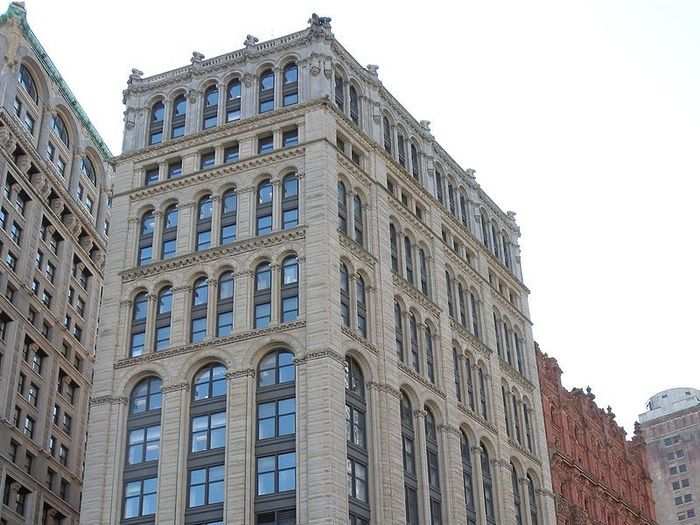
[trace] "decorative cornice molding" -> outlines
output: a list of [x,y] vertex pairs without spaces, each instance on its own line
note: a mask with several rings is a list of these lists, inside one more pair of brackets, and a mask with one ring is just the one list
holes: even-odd
[[354,341],[358,343],[371,352],[376,355],[379,353],[378,349],[368,341],[362,338],[349,328],[343,325],[341,329],[343,334],[350,338]]
[[337,156],[337,163],[343,168],[346,173],[349,173],[356,178],[361,185],[365,188],[370,188],[373,183],[370,176],[365,173],[361,168],[345,157],[345,155],[338,151]]
[[476,351],[480,352],[486,356],[490,356],[493,352],[488,346],[452,318],[450,318],[450,326],[453,331],[458,333],[462,338],[469,342],[470,346]]
[[186,391],[190,391],[190,384],[185,382],[181,383],[173,384],[161,387],[161,392],[165,394],[173,392]]
[[509,437],[507,441],[510,446],[518,451],[523,455],[528,458],[532,461],[539,465],[542,464],[540,459],[521,445]]
[[89,400],[89,407],[97,406],[105,404],[113,405],[120,404],[126,405],[128,402],[128,398],[123,396],[115,397],[108,395],[93,397]]
[[329,358],[335,361],[345,367],[345,359],[343,356],[332,350],[323,350],[321,351],[313,352],[305,354],[299,358],[295,359],[294,361],[297,366],[306,364],[310,361],[321,359]]
[[533,325],[532,321],[522,312],[511,303],[504,298],[498,290],[494,287],[490,285],[492,290],[495,291],[491,295],[502,308],[509,311],[513,316],[519,318],[521,321],[526,323],[531,326]]
[[458,403],[458,407],[461,412],[478,424],[489,431],[495,436],[498,434],[496,427],[486,420],[481,417],[481,416],[466,408],[462,403]]
[[432,233],[428,226],[424,224],[414,215],[399,201],[390,193],[386,193],[390,196],[388,200],[391,208],[393,210],[404,219],[409,222],[411,226],[429,238],[432,238]]
[[402,399],[401,398],[401,391],[385,383],[373,382],[367,382],[367,387],[369,391],[375,390],[382,393],[386,393],[392,396],[398,400]]
[[438,426],[438,430],[447,434],[451,434],[460,437],[461,433],[460,429],[454,426],[446,424],[442,424]]
[[430,312],[431,315],[437,319],[439,319],[441,315],[441,310],[439,306],[434,303],[420,292],[413,286],[411,284],[396,273],[392,271],[392,278],[393,284],[414,301]]
[[421,384],[430,390],[435,394],[443,399],[446,399],[446,394],[414,371],[409,368],[401,362],[398,362],[397,365],[400,370],[405,374]]
[[504,359],[499,354],[498,358],[501,372],[519,385],[524,389],[531,393],[535,390],[535,385],[526,378],[519,372],[514,368]]
[[256,377],[256,370],[252,368],[248,368],[250,369],[245,369],[233,371],[230,371],[225,374],[225,377],[230,381],[240,378]]
[[350,254],[358,260],[368,265],[373,269],[375,268],[376,258],[372,255],[362,246],[348,236],[341,232],[338,232],[339,241],[340,245],[346,249]]
[[470,278],[474,280],[475,284],[484,281],[484,278],[469,264],[467,260],[460,257],[443,242],[443,253],[454,265],[456,270],[462,271],[469,275]]
[[224,246],[218,246],[202,252],[192,252],[185,255],[155,262],[143,267],[129,269],[121,272],[121,276],[124,283],[163,272],[179,270],[194,265],[201,264],[227,256],[237,255],[260,249],[300,240],[305,238],[305,226],[302,225],[290,230],[285,230],[263,236],[258,236],[240,240]]
[[249,340],[255,338],[297,329],[304,327],[306,323],[303,319],[292,322],[273,326],[263,329],[246,331],[234,334],[230,336],[212,339],[203,343],[189,344],[177,347],[160,352],[149,352],[138,357],[122,359],[114,363],[114,368],[119,369],[168,358],[173,356],[182,355],[196,351],[203,348],[216,347],[231,343]]

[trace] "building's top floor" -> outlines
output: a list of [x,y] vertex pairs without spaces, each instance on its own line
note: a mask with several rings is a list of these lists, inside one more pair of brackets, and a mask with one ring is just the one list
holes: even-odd
[[429,121],[415,119],[381,83],[377,65],[361,66],[335,38],[331,30],[330,19],[313,15],[307,29],[264,42],[248,34],[243,49],[208,59],[194,51],[189,65],[148,77],[134,68],[124,92],[125,122],[123,153],[118,160],[161,148],[164,144],[206,134],[213,128],[231,125],[270,112],[290,110],[295,106],[326,100],[343,118],[346,124],[362,134],[377,151],[388,155],[424,185],[427,190],[444,203],[452,198],[451,191],[463,188],[469,191],[490,216],[495,217],[517,238],[519,232],[514,213],[501,210],[476,182],[474,170],[462,168],[437,142],[431,133]]
[[700,406],[700,390],[692,388],[673,388],[658,393],[650,398],[646,405],[647,411],[639,415],[639,420],[642,425],[648,424],[653,421],[691,408]]

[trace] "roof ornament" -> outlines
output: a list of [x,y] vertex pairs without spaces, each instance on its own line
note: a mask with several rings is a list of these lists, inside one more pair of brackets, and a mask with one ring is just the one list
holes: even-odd
[[130,85],[135,82],[141,81],[144,73],[140,70],[135,68],[132,68],[131,73],[128,80],[128,85]]
[[314,13],[313,13],[308,21],[312,35],[317,36],[322,36],[327,33],[331,34],[331,17],[322,17]]
[[365,67],[371,75],[376,78],[378,78],[378,72],[379,66],[374,64],[369,64]]
[[192,54],[191,60],[190,60],[192,65],[201,63],[204,59],[205,55],[197,51],[193,51]]
[[420,127],[424,130],[429,133],[431,132],[430,125],[431,127],[431,121],[427,120],[421,120],[420,123]]
[[476,171],[475,170],[471,168],[467,168],[464,173],[468,176],[467,177],[474,179]]
[[244,46],[248,49],[254,48],[257,44],[259,42],[258,38],[252,35],[248,34],[244,42]]

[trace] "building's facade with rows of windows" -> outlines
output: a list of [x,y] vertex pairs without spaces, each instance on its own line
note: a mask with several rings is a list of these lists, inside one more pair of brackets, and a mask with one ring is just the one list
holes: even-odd
[[99,304],[110,214],[108,192],[111,179],[110,154],[27,24],[24,6],[13,2],[0,20],[0,113],[0,496],[0,524],[5,525],[30,524],[78,524],[84,451]]
[[242,50],[210,59],[194,52],[189,66],[146,78],[134,69],[127,86],[123,153],[115,159],[113,221],[106,275],[91,415],[81,522],[87,524],[353,524],[491,524],[554,525],[554,508],[526,289],[522,279],[514,215],[502,211],[477,184],[473,171],[461,169],[435,141],[426,121],[417,122],[380,83],[376,66],[361,67],[333,37],[329,19],[313,16],[305,30],[264,43],[249,35]]

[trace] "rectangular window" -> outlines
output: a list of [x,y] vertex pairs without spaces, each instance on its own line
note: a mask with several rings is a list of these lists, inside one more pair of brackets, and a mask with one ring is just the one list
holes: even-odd
[[259,403],[257,411],[257,439],[261,440],[283,436],[293,435],[295,432],[295,398],[291,398],[265,403]]
[[189,474],[189,506],[190,508],[217,503],[222,503],[224,499],[224,465],[192,470]]
[[155,461],[159,459],[160,445],[160,425],[150,426],[129,431],[128,440],[128,450],[127,454],[128,460],[128,464],[132,465],[150,461]]
[[258,138],[258,154],[267,153],[273,151],[273,134],[262,136]]
[[23,121],[25,128],[30,132],[28,133],[33,134],[34,129],[35,125],[35,121],[34,117],[27,112],[26,111]]
[[156,513],[157,499],[157,477],[127,482],[125,487],[124,504],[124,519],[153,515]]
[[200,169],[206,169],[215,166],[215,151],[209,151],[201,154],[200,159]]
[[225,447],[225,436],[226,414],[225,412],[218,413],[194,417],[192,421],[191,452],[194,453],[219,448]]
[[289,130],[283,132],[283,147],[287,148],[288,147],[294,146],[298,144],[298,127],[293,129]]
[[148,168],[145,173],[145,186],[149,186],[157,183],[159,179],[159,169],[156,165],[156,167]]
[[262,304],[255,305],[255,328],[267,328],[271,320],[271,307],[270,303],[266,303]]
[[257,235],[264,235],[272,232],[272,215],[265,215],[257,218]]
[[224,148],[224,163],[234,162],[239,160],[239,146],[237,143]]
[[170,179],[180,177],[182,174],[182,160],[177,160],[179,161],[169,162],[168,167],[167,178]]
[[191,339],[193,343],[202,342],[206,336],[207,332],[207,318],[200,318],[198,319],[192,319],[192,334]]
[[257,458],[257,495],[262,496],[291,491],[295,490],[296,474],[296,454],[293,452]]

